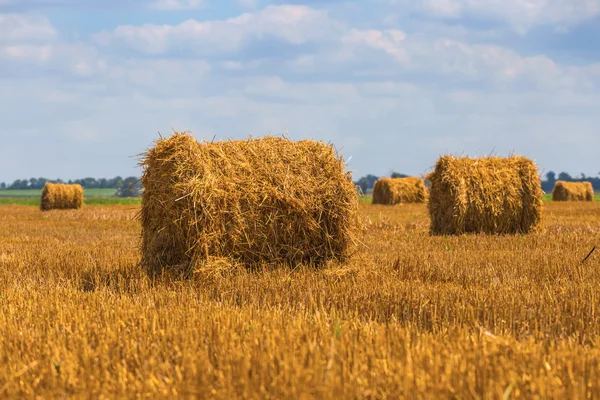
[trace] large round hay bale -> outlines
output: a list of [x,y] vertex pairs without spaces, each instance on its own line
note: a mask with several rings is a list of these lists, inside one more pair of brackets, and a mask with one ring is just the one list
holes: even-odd
[[377,180],[373,189],[372,204],[391,205],[395,205],[401,203],[422,203],[426,201],[427,195],[427,189],[423,180],[417,177],[393,178],[384,177]]
[[355,230],[358,226],[358,199],[350,172],[345,172],[345,163],[332,146],[319,142],[307,140],[295,142],[287,139],[268,136],[258,139],[198,143],[190,134],[175,132],[170,138],[158,140],[145,154],[141,164],[144,170],[141,180],[144,189],[140,216],[142,227],[142,263],[149,273],[160,273],[163,269],[187,272],[216,260],[254,266],[261,264],[278,264],[295,265],[299,263],[319,265],[329,260],[344,260],[354,243]]
[[594,190],[592,184],[589,182],[570,182],[559,180],[555,184],[552,194],[552,201],[594,201]]
[[503,234],[529,233],[537,230],[541,227],[543,193],[537,167],[532,160],[515,155],[508,158],[491,157],[479,158],[444,156],[437,161],[434,171],[427,177],[431,182],[428,206],[431,222],[431,234],[438,235],[472,233]]
[[47,183],[42,190],[40,210],[45,211],[56,209],[81,209],[83,202],[83,187],[78,184],[59,184]]

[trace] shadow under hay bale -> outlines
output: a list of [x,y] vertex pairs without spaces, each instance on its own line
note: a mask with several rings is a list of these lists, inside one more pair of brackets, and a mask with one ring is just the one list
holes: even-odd
[[524,157],[514,156],[507,158],[492,157],[482,158],[459,158],[451,156],[443,156],[438,160],[434,171],[428,176],[431,186],[428,206],[431,222],[430,232],[434,235],[448,235],[468,233],[509,234],[528,233],[537,231],[541,228],[543,192],[537,168],[533,161]]
[[295,142],[286,139],[268,136],[258,139],[198,143],[190,134],[176,132],[169,138],[156,141],[155,146],[146,152],[140,164],[144,170],[141,180],[144,189],[140,214],[142,229],[142,265],[153,275],[168,271],[185,272],[202,269],[205,265],[223,260],[248,266],[263,264],[277,264],[294,265],[301,263],[320,265],[330,260],[344,260],[354,246],[356,231],[359,227],[357,194],[350,173],[345,171],[345,164],[332,147],[322,142],[306,140]]
[[83,187],[78,184],[58,184],[48,183],[42,188],[40,210],[45,211],[56,209],[81,209],[83,202]]
[[427,189],[423,180],[417,177],[395,178],[386,178],[379,178],[375,184],[373,190],[372,204],[391,205],[402,203],[424,203],[427,198]]
[[594,190],[592,184],[589,182],[568,182],[559,180],[555,184],[552,194],[552,201],[594,201]]

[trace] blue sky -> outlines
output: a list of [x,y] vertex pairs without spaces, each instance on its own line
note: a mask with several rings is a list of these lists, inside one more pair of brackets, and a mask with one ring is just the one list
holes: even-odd
[[600,0],[374,0],[370,1],[156,0],[0,0],[0,182],[29,177],[68,178],[140,175],[136,158],[158,138],[176,130],[191,130],[198,139],[237,138],[287,133],[294,140],[309,138],[335,143],[349,163],[355,178],[371,173],[382,176],[394,171],[417,175],[429,171],[441,154],[521,154],[534,158],[543,173],[549,170],[596,176],[600,171],[598,159],[600,107]]

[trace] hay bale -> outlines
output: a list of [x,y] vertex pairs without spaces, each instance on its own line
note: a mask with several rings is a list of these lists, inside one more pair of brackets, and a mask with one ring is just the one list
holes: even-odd
[[140,216],[142,227],[142,264],[151,274],[160,272],[164,269],[186,273],[211,261],[223,261],[251,266],[262,264],[280,264],[293,265],[300,263],[319,265],[329,260],[344,260],[354,243],[355,230],[358,226],[358,199],[350,172],[345,172],[345,164],[332,147],[324,143],[307,140],[295,142],[286,139],[269,136],[259,139],[198,143],[190,134],[175,132],[170,138],[158,140],[145,154],[140,164],[144,169],[141,181],[144,188]]
[[559,180],[555,184],[552,194],[552,201],[594,201],[594,190],[591,182],[568,182]]
[[459,158],[451,156],[443,156],[437,162],[434,171],[427,177],[431,184],[428,207],[431,220],[431,233],[436,235],[472,233],[503,234],[527,233],[537,231],[541,226],[543,192],[537,168],[533,161],[524,157],[514,156],[507,158],[492,157],[482,158]]
[[81,209],[83,202],[83,187],[78,184],[59,184],[47,183],[42,190],[40,210],[45,211],[55,209]]
[[393,205],[401,203],[422,203],[426,201],[427,195],[427,189],[423,180],[417,177],[395,178],[389,178],[385,177],[377,180],[374,186],[373,191],[372,204]]

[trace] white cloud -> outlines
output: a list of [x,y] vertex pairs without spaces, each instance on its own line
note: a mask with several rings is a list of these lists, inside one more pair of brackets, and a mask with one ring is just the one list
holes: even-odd
[[259,0],[236,0],[236,3],[241,7],[247,9],[253,9],[257,8],[259,4]]
[[[60,147],[71,146],[84,153],[77,159],[54,164],[42,172],[37,172],[28,165],[17,163],[19,174],[38,176],[42,173],[69,177],[69,169],[96,176],[123,174],[136,163],[134,157],[157,137],[157,130],[167,136],[172,130],[192,129],[201,138],[243,137],[249,134],[281,133],[288,128],[293,139],[314,138],[334,142],[346,157],[353,156],[351,168],[357,169],[356,177],[369,173],[384,174],[393,169],[408,173],[423,173],[439,154],[447,151],[475,153],[488,152],[495,147],[501,155],[513,150],[536,158],[547,168],[570,170],[563,157],[558,163],[547,155],[562,149],[563,154],[577,151],[577,168],[592,174],[594,146],[580,146],[577,141],[566,143],[560,139],[568,132],[581,141],[594,142],[599,112],[596,96],[562,90],[546,92],[532,91],[526,93],[473,90],[460,92],[424,87],[418,84],[379,80],[364,83],[292,82],[282,76],[242,77],[232,79],[228,87],[218,88],[226,82],[213,71],[204,71],[201,77],[194,78],[193,72],[200,66],[171,61],[130,61],[110,71],[115,75],[104,74],[95,86],[69,85],[43,82],[42,78],[29,80],[27,86],[10,81],[10,86],[0,85],[0,103],[7,113],[17,115],[23,106],[29,109],[27,123],[20,122],[19,129],[31,130],[44,120],[45,134],[55,138],[60,134],[63,140],[43,145],[48,151],[35,154],[40,160]],[[78,165],[79,160],[85,164],[85,173]],[[89,142],[96,143],[93,149],[84,146]],[[114,162],[106,164],[107,153]],[[585,116],[578,115],[579,110],[585,110]],[[117,140],[120,144],[117,150],[113,146]],[[404,146],[408,139],[412,146]]]
[[187,10],[204,8],[207,4],[207,0],[129,0],[125,1],[119,0],[0,0],[0,12],[4,9],[15,11],[16,10],[20,11],[43,10],[53,9],[58,10],[79,9],[98,10],[100,7],[106,11],[131,8],[138,9],[149,9],[166,11],[173,10]]
[[73,76],[85,77],[100,73],[106,69],[106,61],[98,54],[94,48],[84,44],[76,43],[70,44],[56,43],[42,45],[30,44],[12,45],[0,46],[0,59],[7,62],[0,65],[0,69],[5,68],[36,65],[37,66],[47,68],[44,73],[48,73],[52,70],[59,72],[64,72]]
[[[598,76],[586,68],[564,67],[544,55],[521,56],[512,50],[498,45],[472,44],[464,41],[409,34],[397,29],[380,30],[351,28],[339,21],[330,18],[326,12],[303,6],[270,6],[260,11],[224,20],[204,21],[188,20],[176,25],[128,25],[98,34],[94,39],[109,51],[112,45],[126,45],[145,53],[167,56],[172,52],[182,52],[187,56],[203,57],[214,53],[229,52],[233,55],[246,44],[256,43],[274,36],[293,44],[312,42],[319,45],[310,52],[291,57],[281,64],[284,74],[300,74],[307,78],[325,73],[342,74],[350,69],[364,77],[417,75],[435,85],[438,80],[455,77],[447,80],[459,85],[463,82],[476,82],[527,90],[533,86],[543,91],[555,88],[567,88],[589,90],[596,87]],[[108,67],[104,56],[90,45],[61,43],[39,44],[20,43],[0,46],[0,59],[58,65],[76,74],[86,76],[101,72],[119,74],[119,60]],[[179,70],[182,64],[201,77],[213,68],[208,62],[196,59],[196,64],[161,61],[142,67],[132,67],[132,61],[126,62],[130,83],[140,86],[155,85],[178,76],[191,76],[188,70]],[[42,34],[26,34],[36,30],[21,28],[32,25],[32,21],[42,22],[40,32],[54,32],[54,28],[44,18],[30,19],[14,14],[4,26],[12,26],[8,37],[38,37]],[[230,59],[220,60],[214,66],[226,71],[242,73],[249,70],[259,73],[270,66],[263,60],[245,60],[234,57]],[[165,75],[170,67],[173,71],[169,77]],[[445,0],[449,2],[464,0]]]
[[448,17],[455,17],[459,15],[463,9],[463,3],[459,0],[425,0],[424,3],[425,8],[426,8],[435,14]]
[[11,43],[35,40],[41,40],[45,41],[57,38],[57,33],[55,29],[51,24],[46,17],[36,15],[14,14],[0,14],[0,43]]
[[100,71],[105,67],[105,63],[93,47],[83,43],[67,43],[60,40],[57,30],[46,17],[38,15],[18,14],[0,14],[0,60],[5,61],[0,66],[0,70],[6,68],[28,66],[48,67],[77,76],[89,76]]
[[301,44],[313,41],[325,40],[331,32],[339,29],[339,24],[328,17],[326,12],[317,10],[304,6],[284,5],[286,6],[270,6],[256,13],[246,13],[234,18],[224,20],[200,22],[192,19],[183,22],[177,25],[149,25],[137,26],[127,25],[117,27],[114,31],[98,33],[95,37],[98,44],[105,46],[113,44],[124,44],[144,53],[153,54],[162,54],[179,49],[194,50],[198,53],[233,51],[249,40],[257,40],[263,38],[276,37],[292,44]]
[[[596,84],[595,80],[588,78],[589,73],[581,68],[562,67],[544,55],[522,56],[508,48],[496,45],[482,44],[471,44],[466,41],[419,35],[410,35],[398,29],[379,30],[350,28],[343,23],[329,17],[326,12],[303,6],[270,6],[256,13],[246,13],[232,19],[201,22],[190,20],[174,25],[121,26],[110,32],[103,32],[95,37],[98,42],[108,48],[115,45],[126,45],[144,53],[164,56],[182,51],[186,56],[206,57],[224,52],[234,54],[248,43],[249,38],[258,41],[274,36],[294,44],[313,42],[321,47],[312,49],[312,53],[301,54],[290,58],[281,65],[288,69],[282,72],[301,74],[305,76],[317,75],[329,72],[343,74],[354,67],[354,73],[366,77],[413,74],[429,80],[434,84],[447,77],[455,77],[447,80],[459,86],[462,82],[492,84],[498,87],[510,86],[519,90],[527,90],[532,86],[540,89],[565,88],[588,89]],[[234,59],[218,61],[221,68],[231,71],[253,70],[257,72],[269,66],[265,62]]]
[[154,8],[160,10],[183,10],[196,9],[205,7],[205,0],[156,0],[151,4],[151,8]]
[[553,25],[564,29],[568,26],[598,17],[600,13],[600,0],[470,0],[426,0],[420,3],[409,0],[390,0],[390,4],[403,8],[407,7],[420,9],[436,16],[448,18],[454,18],[466,16],[477,16],[505,21],[519,31],[523,32],[535,25]]
[[405,63],[408,62],[408,55],[403,47],[403,43],[407,36],[401,30],[388,30],[384,31],[374,30],[360,30],[352,28],[342,39],[342,43],[351,45],[352,46],[364,46],[383,51],[384,52],[392,56],[401,63]]
[[107,79],[112,82],[115,87],[132,88],[142,92],[150,92],[154,95],[170,96],[174,93],[185,94],[202,92],[202,86],[209,78],[212,67],[208,62],[195,60],[167,60],[139,60],[115,61],[115,64],[108,66],[105,72]]
[[[462,41],[439,38],[405,35],[402,31],[390,30],[385,31],[352,29],[341,38],[342,45],[338,51],[343,57],[344,62],[359,62],[367,58],[372,64],[385,65],[389,74],[416,74],[428,78],[434,84],[446,80],[458,83],[477,82],[481,85],[494,85],[498,87],[512,86],[513,90],[529,90],[532,86],[544,91],[561,88],[587,90],[598,87],[598,77],[594,72],[596,65],[577,67],[561,66],[545,55],[522,56],[508,48],[496,45],[480,44],[470,44]],[[372,71],[382,73],[381,67]]]
[[50,45],[37,45],[23,44],[21,45],[12,45],[0,46],[0,59],[15,61],[30,61],[38,63],[44,63],[51,59],[53,51],[53,47]]
[[[51,166],[52,170],[39,172],[30,164],[0,157],[0,170],[8,170],[11,163],[17,166],[19,176],[47,174],[69,178],[69,170],[99,176],[134,173],[135,156],[156,138],[158,130],[168,135],[172,129],[191,129],[200,137],[243,137],[248,134],[280,133],[288,128],[293,139],[309,137],[334,142],[346,157],[353,155],[351,167],[358,169],[356,177],[367,173],[384,174],[392,168],[407,173],[422,173],[441,152],[488,152],[495,147],[498,153],[513,151],[532,156],[548,168],[569,170],[568,162],[592,174],[595,147],[580,144],[594,142],[600,113],[597,97],[600,79],[600,65],[570,67],[542,53],[524,55],[508,47],[472,40],[471,31],[464,27],[452,40],[428,27],[427,35],[413,29],[375,29],[333,19],[327,12],[303,6],[271,6],[258,11],[219,21],[188,20],[176,25],[126,25],[96,36],[98,47],[88,42],[66,42],[55,35],[20,33],[12,27],[10,41],[0,41],[0,72],[12,66],[18,78],[0,73],[0,107],[4,110],[6,130],[15,134],[10,147],[27,152],[34,159]],[[276,51],[253,55],[253,50],[271,46],[273,37],[278,44],[310,44],[280,58]],[[65,148],[77,149],[75,158],[52,163],[42,157]],[[37,149],[21,136],[37,133]],[[113,46],[128,46],[127,54],[115,50]],[[554,155],[573,153],[569,161]],[[565,131],[576,139],[564,141]],[[462,4],[458,15],[466,13]]]

